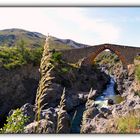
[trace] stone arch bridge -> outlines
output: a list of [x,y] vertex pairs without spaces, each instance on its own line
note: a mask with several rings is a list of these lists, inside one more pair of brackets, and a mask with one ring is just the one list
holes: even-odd
[[64,59],[68,62],[72,63],[76,62],[81,59],[83,59],[82,64],[83,65],[89,65],[93,63],[95,58],[96,58],[97,55],[106,49],[108,49],[113,52],[119,57],[122,62],[124,68],[128,68],[129,65],[134,63],[134,58],[138,55],[140,55],[140,48],[136,47],[127,46],[111,44],[100,44],[102,45],[97,45],[83,48],[75,49],[65,50],[61,50],[63,59]]

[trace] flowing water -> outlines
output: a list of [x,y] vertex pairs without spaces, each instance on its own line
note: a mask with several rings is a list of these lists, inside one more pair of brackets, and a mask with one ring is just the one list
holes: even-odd
[[[121,103],[119,102],[123,101],[123,99],[120,95],[116,95],[115,92],[115,81],[113,77],[111,77],[109,84],[108,83],[107,87],[102,94],[102,95],[97,98],[96,97],[95,104],[97,104],[99,108],[102,107],[106,107],[107,109],[108,105],[108,99],[112,99],[114,103]],[[76,111],[73,111],[72,115],[74,119],[72,119],[71,129],[71,133],[80,133],[80,126],[82,118],[83,113],[85,109],[85,105],[84,104],[79,106],[74,110]]]
[[96,97],[95,104],[98,104],[100,108],[101,107],[108,107],[108,101],[109,99],[114,100],[112,101],[116,104],[117,103],[121,103],[119,102],[123,101],[123,99],[120,95],[116,95],[115,92],[115,87],[114,89],[115,85],[115,81],[113,77],[111,77],[110,82],[107,86],[107,87],[102,94],[102,95],[97,98]]
[[79,106],[78,106],[75,111],[74,113],[73,111],[73,117],[71,127],[71,133],[80,133],[80,127],[82,119],[83,113],[85,110],[85,105],[83,104]]

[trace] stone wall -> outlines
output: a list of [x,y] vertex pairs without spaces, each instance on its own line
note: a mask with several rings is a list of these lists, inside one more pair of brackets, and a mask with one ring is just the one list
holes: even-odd
[[118,56],[122,62],[125,68],[126,67],[128,66],[126,65],[133,64],[134,58],[135,56],[140,54],[140,48],[127,46],[118,45],[110,44],[101,44],[103,45],[99,45],[83,48],[77,49],[65,50],[61,50],[64,59],[69,62],[76,62],[80,59],[84,59],[83,63],[85,64],[83,65],[91,64],[97,55],[101,52],[106,49],[108,49],[112,51],[117,55],[118,55]]

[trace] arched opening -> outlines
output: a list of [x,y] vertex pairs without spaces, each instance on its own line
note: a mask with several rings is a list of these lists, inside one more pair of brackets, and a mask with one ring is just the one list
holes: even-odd
[[85,60],[90,64],[97,64],[97,65],[102,67],[103,70],[103,68],[106,69],[109,73],[114,75],[114,72],[116,76],[116,73],[121,73],[122,69],[127,69],[127,65],[128,65],[126,60],[125,57],[126,56],[123,56],[119,50],[114,47],[113,47],[109,45],[104,45],[102,46],[97,49],[92,53],[88,56],[88,60]]
[[94,52],[90,54],[89,59],[90,63],[93,64],[95,63],[96,58],[100,53],[105,52],[111,52],[110,55],[114,54],[115,55],[120,59],[118,60],[121,60],[123,67],[124,68],[128,67],[126,66],[128,65],[126,60],[124,56],[120,54],[122,53],[120,52],[116,49],[112,48],[114,47],[108,46],[104,46],[102,47],[101,47]]
[[128,66],[129,62],[128,64],[126,57],[125,59],[125,56],[122,55],[120,50],[109,44],[106,44],[102,45],[96,47],[98,48],[92,51],[94,52],[89,53],[88,56],[87,56],[84,58],[83,59],[81,65],[85,66],[95,64],[95,58],[101,53],[106,50],[108,50],[115,54],[119,59],[122,63],[123,68],[127,70],[128,70]]
[[[122,55],[121,51],[118,51],[120,50],[111,45],[105,44],[106,45],[101,45],[96,48],[98,49],[96,49],[86,57],[83,59],[81,65],[84,66],[92,65],[93,64],[95,66],[99,66],[102,70],[102,68],[107,71],[109,75],[113,75],[118,78],[119,77],[121,76],[122,72],[126,72],[124,70],[128,71],[127,65],[128,67],[127,59]],[[103,56],[101,57],[98,56]]]
[[121,93],[123,92],[122,81],[119,80],[122,75],[124,71],[123,70],[127,64],[125,57],[118,50],[113,48],[114,47],[106,46],[101,46],[91,54],[90,55],[88,58],[88,61],[95,66],[97,65],[97,68],[99,68],[110,76],[111,79],[106,88],[103,92],[102,96],[101,96],[94,101],[98,104],[103,100],[104,102],[106,98],[110,100],[107,101],[112,101],[112,103],[119,103],[124,100],[123,99],[120,94]]
[[108,71],[111,75],[115,75],[113,74],[116,73],[114,74],[119,73],[124,69],[124,61],[121,60],[123,59],[119,57],[121,56],[119,56],[113,51],[109,49],[104,49],[103,51],[96,53],[96,54],[92,59],[92,64],[95,64],[102,68],[102,69]]

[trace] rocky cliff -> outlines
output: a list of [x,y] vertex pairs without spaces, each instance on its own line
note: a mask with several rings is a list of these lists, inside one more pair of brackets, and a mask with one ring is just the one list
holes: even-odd
[[7,70],[1,67],[0,70],[0,109],[0,120],[2,120],[1,123],[1,127],[3,124],[4,119],[5,121],[5,118],[10,110],[13,109],[19,108],[23,105],[28,102],[29,103],[34,104],[35,102],[36,91],[38,86],[39,81],[40,77],[39,68],[37,65],[36,67],[29,64],[30,65],[25,65],[19,68],[14,69],[10,70]]

